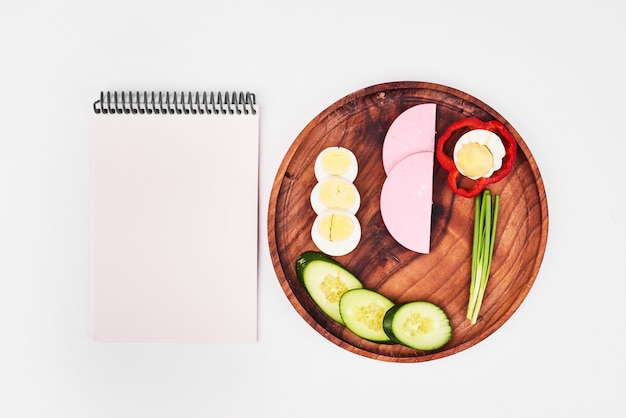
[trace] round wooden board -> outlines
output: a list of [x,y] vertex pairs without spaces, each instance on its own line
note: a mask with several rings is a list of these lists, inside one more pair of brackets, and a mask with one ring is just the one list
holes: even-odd
[[[351,352],[374,359],[392,362],[421,362],[449,356],[471,347],[486,338],[506,322],[524,300],[535,280],[545,251],[548,231],[548,212],[544,186],[537,166],[526,144],[512,126],[493,109],[470,95],[449,87],[425,82],[393,82],[368,87],[344,97],[323,111],[308,124],[293,142],[279,168],[274,181],[268,208],[268,238],[272,262],[282,288],[294,308],[310,326],[333,343]],[[486,121],[495,119],[504,124],[518,142],[518,152],[513,171],[504,179],[488,188],[501,196],[500,211],[491,275],[477,323],[472,326],[466,318],[468,297],[474,212],[474,200],[455,195],[446,183],[447,173],[435,159],[434,171],[431,249],[430,254],[418,254],[402,247],[388,233],[381,217],[379,199],[385,175],[382,162],[382,144],[387,130],[396,117],[408,108],[421,103],[437,103],[436,138],[452,123],[469,116]],[[325,315],[314,303],[296,277],[295,261],[302,252],[317,249],[311,239],[310,231],[315,217],[308,198],[316,182],[313,167],[318,153],[328,146],[343,146],[353,151],[359,163],[359,173],[354,183],[361,195],[361,206],[356,215],[362,226],[362,238],[357,248],[347,255],[335,258],[362,281],[365,287],[379,292],[397,303],[418,300],[428,300],[441,306],[451,319],[453,338],[441,349],[429,352],[418,351],[400,345],[378,344],[361,339]]]

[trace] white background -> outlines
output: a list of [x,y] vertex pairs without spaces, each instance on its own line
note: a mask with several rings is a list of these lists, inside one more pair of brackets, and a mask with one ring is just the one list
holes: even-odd
[[[419,416],[518,417],[625,416],[626,376],[624,328],[626,204],[623,171],[626,139],[623,134],[626,87],[624,5],[616,1],[341,1],[187,1],[62,1],[2,0],[0,18],[0,417],[332,417]],[[298,316],[281,290],[271,265],[267,242],[267,209],[272,180],[288,146],[315,115],[346,94],[383,81],[431,81],[460,89],[488,103],[513,124],[529,146],[541,170],[548,197],[550,226],[548,246],[539,276],[522,306],[502,328],[475,347],[445,359],[418,364],[390,364],[352,354],[323,339]],[[261,134],[259,291],[259,339],[257,345],[97,344],[90,340],[89,227],[90,120],[92,103],[101,90],[254,90],[262,107]]]

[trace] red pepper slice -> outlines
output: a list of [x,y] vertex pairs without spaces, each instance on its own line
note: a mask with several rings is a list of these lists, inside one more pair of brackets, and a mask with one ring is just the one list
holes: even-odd
[[[495,120],[484,122],[476,118],[466,118],[451,124],[439,139],[437,144],[436,155],[439,162],[449,173],[448,178],[448,183],[454,193],[466,197],[473,197],[480,193],[490,184],[497,182],[507,176],[511,171],[516,158],[517,142],[503,124]],[[471,188],[467,189],[459,186],[459,180],[462,175],[458,170],[452,158],[444,152],[444,147],[447,141],[459,130],[474,130],[479,129],[488,130],[498,135],[502,140],[506,152],[502,163],[502,167],[495,172],[489,177],[483,177],[475,180]]]

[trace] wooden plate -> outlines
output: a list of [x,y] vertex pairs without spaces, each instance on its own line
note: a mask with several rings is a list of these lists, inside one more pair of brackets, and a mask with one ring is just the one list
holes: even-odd
[[[539,170],[526,144],[512,126],[493,109],[470,95],[449,87],[425,82],[393,82],[368,87],[344,97],[323,111],[306,126],[291,145],[278,170],[271,192],[268,215],[268,237],[272,262],[282,288],[290,302],[305,321],[324,337],[346,350],[370,358],[392,362],[421,362],[449,356],[471,347],[486,338],[506,322],[521,304],[535,281],[545,250],[548,231],[548,212],[545,191]],[[447,173],[435,160],[434,175],[431,253],[423,255],[412,252],[399,245],[387,232],[380,213],[379,198],[385,175],[382,163],[382,143],[389,127],[396,117],[408,108],[421,103],[437,103],[437,138],[453,122],[468,117],[476,117],[485,121],[495,119],[504,124],[518,142],[518,152],[513,171],[504,179],[489,187],[492,192],[501,194],[500,212],[491,276],[477,323],[471,326],[466,318],[469,284],[473,222],[473,200],[455,195],[446,183]],[[438,351],[422,352],[399,345],[377,344],[360,338],[326,316],[314,303],[296,277],[295,260],[303,251],[317,250],[311,239],[310,232],[315,216],[309,202],[310,193],[316,182],[313,169],[316,157],[324,148],[338,145],[348,148],[355,153],[359,164],[359,173],[354,183],[361,195],[361,206],[357,214],[362,227],[362,238],[357,248],[347,255],[335,258],[362,281],[365,287],[379,292],[397,303],[416,300],[428,300],[441,306],[449,315],[453,329],[452,340]]]

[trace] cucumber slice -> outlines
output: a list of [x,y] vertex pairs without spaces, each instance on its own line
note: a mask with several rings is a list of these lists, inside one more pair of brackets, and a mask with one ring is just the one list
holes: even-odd
[[300,255],[296,261],[296,272],[299,279],[313,300],[322,310],[326,314],[331,318],[342,325],[344,324],[339,311],[339,302],[342,295],[349,290],[363,287],[362,283],[351,273],[338,262],[325,254],[313,251],[309,251]]
[[417,301],[399,305],[397,305],[388,310],[383,320],[383,327],[390,340],[415,349],[428,351],[440,348],[446,344],[451,338],[452,334],[452,328],[448,317],[444,311],[438,306],[430,302],[424,301]]
[[339,308],[342,319],[346,327],[359,337],[375,342],[384,343],[392,342],[383,329],[383,319],[387,311],[395,304],[384,296],[374,291],[362,288],[346,291],[340,299]]

